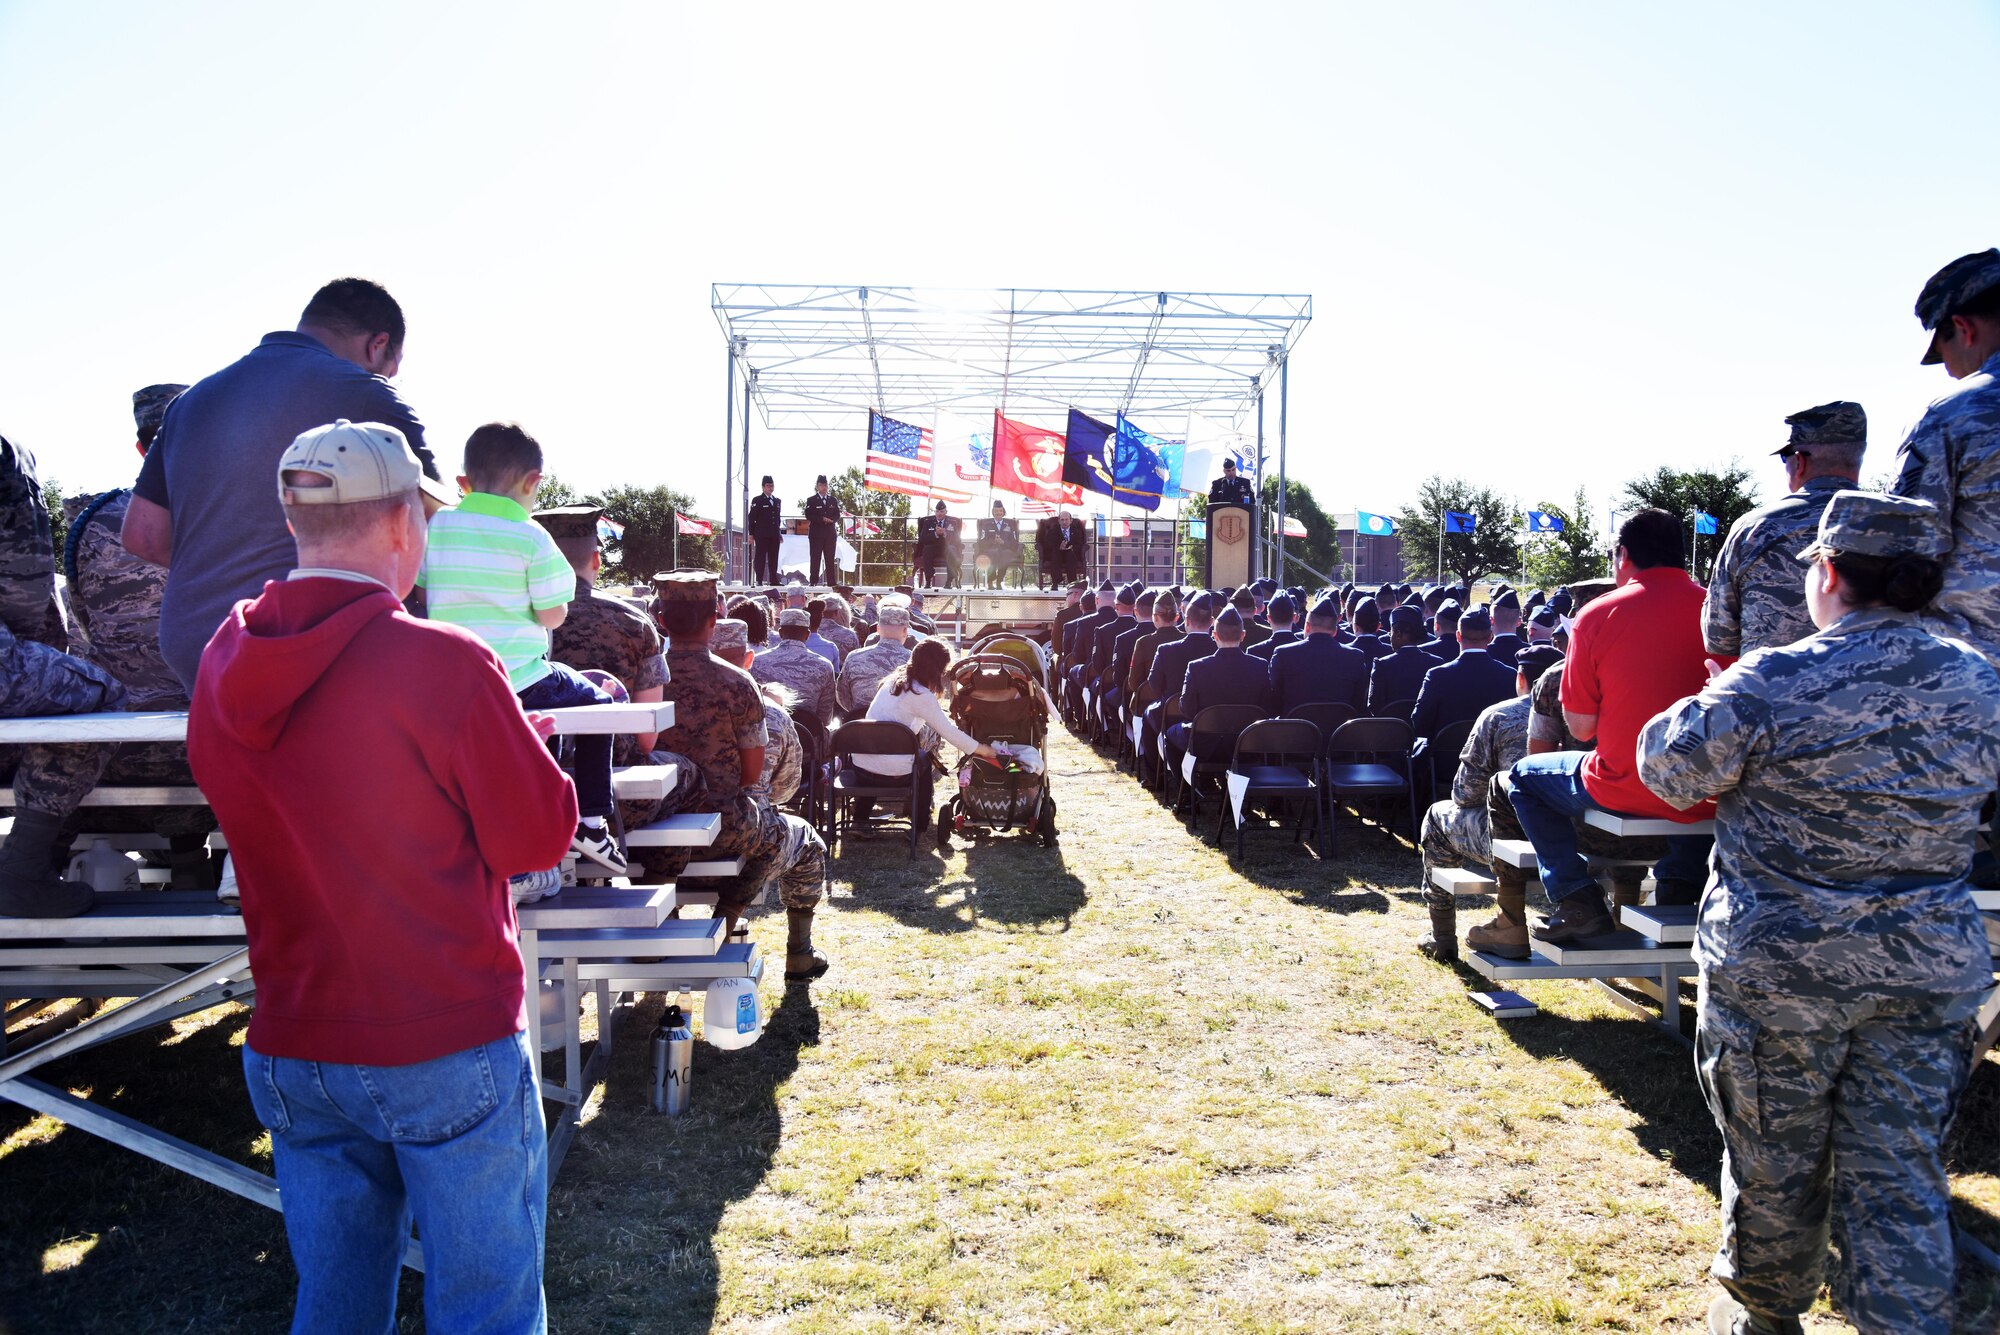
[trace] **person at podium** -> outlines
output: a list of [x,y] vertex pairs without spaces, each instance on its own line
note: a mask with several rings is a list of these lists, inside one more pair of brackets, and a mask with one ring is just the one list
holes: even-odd
[[1222,464],[1223,474],[1211,483],[1208,498],[1210,504],[1234,504],[1254,508],[1255,494],[1251,481],[1239,474],[1234,458],[1225,458]]

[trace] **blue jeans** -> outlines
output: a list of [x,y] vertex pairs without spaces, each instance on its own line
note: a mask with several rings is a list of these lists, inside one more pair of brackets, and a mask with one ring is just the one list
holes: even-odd
[[292,1331],[393,1335],[402,1254],[414,1220],[422,1239],[426,1328],[433,1332],[546,1332],[542,1283],[548,1147],[535,1067],[523,1032],[481,1045],[408,1066],[361,1066],[269,1057],[243,1046],[244,1075],[258,1120],[270,1130],[286,1230],[299,1281]]
[[[609,734],[579,734],[573,736],[573,779],[576,789],[580,817],[608,817],[613,809],[611,779],[613,736]],[[566,664],[550,663],[551,673],[517,693],[524,710],[535,711],[564,707],[612,703],[611,696]]]
[[[1511,801],[1522,829],[1535,850],[1542,884],[1552,904],[1583,891],[1602,894],[1579,848],[1575,821],[1591,810],[1608,810],[1591,798],[1579,774],[1588,752],[1554,752],[1525,757],[1511,771]],[[1714,841],[1707,835],[1668,836],[1666,854],[1654,867],[1655,880],[1681,880],[1701,884],[1706,878],[1708,852]]]

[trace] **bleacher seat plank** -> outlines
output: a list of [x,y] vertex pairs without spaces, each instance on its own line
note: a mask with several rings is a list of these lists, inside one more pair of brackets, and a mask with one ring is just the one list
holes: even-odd
[[664,817],[627,831],[626,842],[628,846],[647,847],[705,847],[713,843],[720,833],[720,815],[712,813],[683,813]]
[[1497,862],[1529,872],[1537,871],[1538,863],[1532,844],[1528,840],[1494,839],[1492,843],[1493,856]]
[[690,862],[681,873],[683,878],[717,879],[734,877],[740,875],[745,865],[745,859],[739,856],[733,858],[696,861]]
[[1621,919],[1625,926],[1656,942],[1681,946],[1693,942],[1696,932],[1697,905],[1626,905],[1621,908]]
[[1538,942],[1538,950],[1553,963],[1560,965],[1593,965],[1606,968],[1653,969],[1686,962],[1692,970],[1692,952],[1686,945],[1666,945],[1648,938],[1634,930],[1624,929],[1570,943]]
[[763,959],[755,942],[724,942],[711,957],[668,959],[643,963],[622,959],[581,960],[576,968],[579,982],[608,981],[614,991],[671,992],[704,990],[709,984],[724,978],[762,978]]
[[607,927],[624,928],[649,928],[658,926],[678,902],[674,884],[629,887],[607,886],[569,886],[558,894],[517,908],[517,916],[523,926],[541,930],[555,930]]
[[667,956],[694,958],[712,956],[724,943],[724,921],[713,919],[667,919],[653,927],[621,928],[558,929],[541,932],[538,951],[546,959],[545,974],[552,968],[556,977],[561,975],[561,959]]
[[1474,868],[1433,867],[1431,871],[1431,884],[1440,890],[1457,895],[1490,895],[1495,889],[1495,882],[1492,877]]
[[664,799],[673,788],[677,779],[677,766],[670,764],[648,764],[619,767],[614,769],[612,777],[614,796],[619,800],[642,801]]
[[1483,952],[1473,951],[1465,956],[1467,964],[1490,980],[1498,982],[1543,979],[1593,979],[1619,976],[1632,971],[1632,966],[1606,966],[1602,964],[1561,964],[1538,952],[1532,952],[1528,958],[1519,960],[1509,959]]
[[1683,823],[1659,819],[1630,817],[1592,808],[1585,813],[1584,819],[1588,825],[1620,837],[1709,836],[1714,835],[1714,822],[1710,820]]
[[2000,889],[1982,889],[1974,888],[1971,892],[1975,905],[1981,912],[1993,912],[2000,911]]
[[0,942],[78,939],[212,937],[241,939],[245,933],[242,916],[224,907],[210,891],[143,891],[100,894],[91,910],[82,916],[58,919],[0,918]]

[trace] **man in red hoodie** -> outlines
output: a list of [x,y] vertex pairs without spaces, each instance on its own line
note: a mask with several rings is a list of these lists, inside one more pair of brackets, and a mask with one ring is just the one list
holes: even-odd
[[536,1064],[524,1038],[524,978],[508,876],[560,862],[577,820],[575,792],[542,743],[545,724],[525,717],[494,653],[469,632],[403,612],[426,548],[421,465],[398,429],[343,421],[302,434],[283,455],[275,481],[298,546],[300,567],[233,609],[202,654],[189,720],[189,761],[231,844],[258,998],[243,1053],[251,1101],[271,1136],[288,1237],[300,1280],[293,1331],[393,1329],[400,1256],[416,1222],[426,1263],[425,1304],[432,1329],[540,1332],[547,1325],[541,1287],[547,1151]]
[[[1570,735],[1597,744],[1590,752],[1552,752],[1526,757],[1511,770],[1511,802],[1537,857],[1543,887],[1555,908],[1546,925],[1533,934],[1540,939],[1566,944],[1617,930],[1601,890],[1579,849],[1574,821],[1593,808],[1639,817],[1685,823],[1713,819],[1713,801],[1678,810],[1656,795],[1637,777],[1638,734],[1654,715],[1703,690],[1708,678],[1701,625],[1705,591],[1687,572],[1680,519],[1664,510],[1647,509],[1630,516],[1620,528],[1615,556],[1616,590],[1593,600],[1575,621],[1561,683],[1561,706]],[[1656,901],[1662,904],[1693,904],[1706,880],[1710,836],[1669,836],[1666,855],[1655,865]],[[1526,954],[1526,941],[1519,931],[1507,946]]]

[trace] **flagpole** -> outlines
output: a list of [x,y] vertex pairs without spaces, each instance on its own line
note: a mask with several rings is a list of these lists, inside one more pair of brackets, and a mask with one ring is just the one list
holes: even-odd
[[1442,584],[1442,553],[1444,533],[1445,517],[1446,512],[1441,508],[1438,532],[1438,558],[1436,578]]

